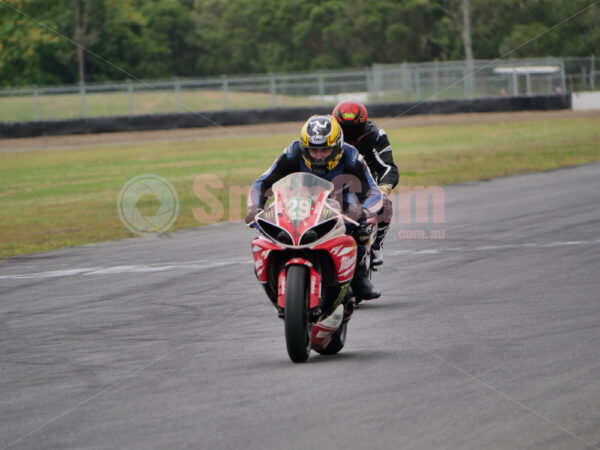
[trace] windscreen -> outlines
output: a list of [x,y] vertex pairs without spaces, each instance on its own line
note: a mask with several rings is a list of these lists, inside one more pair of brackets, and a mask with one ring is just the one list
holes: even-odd
[[296,229],[303,220],[307,219],[310,215],[312,207],[320,195],[324,191],[331,192],[333,189],[333,184],[312,174],[299,172],[289,175],[273,184],[272,188],[274,192],[279,192],[282,198],[286,213]]

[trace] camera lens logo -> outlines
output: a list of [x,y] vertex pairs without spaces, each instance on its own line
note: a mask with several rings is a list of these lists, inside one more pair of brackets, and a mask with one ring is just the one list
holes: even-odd
[[[117,209],[120,220],[131,232],[143,236],[166,232],[173,224],[178,216],[179,208],[179,201],[176,190],[165,178],[152,174],[144,174],[133,178],[124,185],[119,194],[117,201]],[[152,205],[159,204],[158,209],[151,215],[145,215],[140,211],[141,203],[150,201]]]

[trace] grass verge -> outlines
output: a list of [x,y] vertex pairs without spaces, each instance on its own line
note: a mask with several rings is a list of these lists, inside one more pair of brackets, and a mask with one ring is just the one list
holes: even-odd
[[[274,159],[296,135],[276,135],[267,137],[223,138],[191,142],[152,143],[45,151],[35,150],[0,154],[0,257],[4,257],[94,242],[113,240],[135,236],[123,226],[117,215],[116,200],[123,185],[130,179],[140,174],[151,173],[165,178],[176,188],[180,202],[179,216],[171,230],[187,228],[220,221],[239,221],[244,211],[245,196],[252,181],[270,165]],[[600,130],[597,117],[584,118],[559,118],[546,120],[387,129],[401,175],[400,186],[440,186],[576,165],[600,160]],[[160,205],[156,197],[144,196],[137,205],[143,215],[154,213]]]
[[[273,107],[304,106],[314,106],[319,104],[319,100],[302,96],[276,95],[275,100],[271,94],[257,93],[231,92],[226,98],[222,91],[195,90],[181,92],[181,100],[183,105],[179,108],[179,112],[220,110],[225,109],[256,109]],[[178,111],[176,93],[172,91],[145,91],[134,93],[130,100],[127,92],[105,93],[87,93],[85,99],[86,117],[92,117],[122,115],[129,115],[131,110],[134,114],[174,113]],[[40,120],[76,118],[82,117],[82,106],[80,94],[43,94],[37,98],[37,108]],[[36,120],[36,104],[33,95],[27,96],[5,96],[0,99],[0,122],[27,121]]]

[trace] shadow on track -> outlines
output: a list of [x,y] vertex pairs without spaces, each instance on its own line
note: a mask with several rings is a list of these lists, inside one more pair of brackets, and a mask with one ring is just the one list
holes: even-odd
[[386,301],[362,301],[356,309],[357,314],[360,314],[361,311],[371,311],[381,309],[397,309],[402,308],[407,309],[415,307],[424,305],[425,301],[411,301],[393,300]]
[[293,363],[287,356],[287,354],[281,353],[282,357],[268,361],[264,360],[250,364],[244,364],[246,370],[251,371],[258,370],[262,371],[280,369],[287,369],[291,367],[307,367],[319,363],[321,364],[347,362],[357,362],[361,363],[386,359],[394,356],[397,352],[391,350],[387,351],[366,349],[359,351],[346,351],[343,349],[340,353],[333,355],[320,355],[312,350],[309,358],[305,363],[297,364]]
[[387,351],[366,349],[361,351],[346,351],[343,349],[340,353],[333,355],[325,355],[311,354],[308,363],[328,363],[344,361],[355,361],[362,362],[386,359],[397,353],[393,351]]

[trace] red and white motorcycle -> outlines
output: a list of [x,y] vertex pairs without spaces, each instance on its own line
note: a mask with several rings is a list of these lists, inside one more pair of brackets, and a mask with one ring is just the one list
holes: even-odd
[[346,233],[346,223],[357,223],[342,214],[339,202],[329,197],[334,188],[333,184],[310,173],[293,173],[278,181],[272,186],[273,202],[256,216],[252,225],[260,232],[260,236],[252,240],[252,249],[256,276],[284,322],[287,350],[292,362],[307,361],[311,348],[321,354],[335,354],[343,348],[346,338],[347,326],[354,308],[350,286],[356,266],[357,248],[355,240]]

